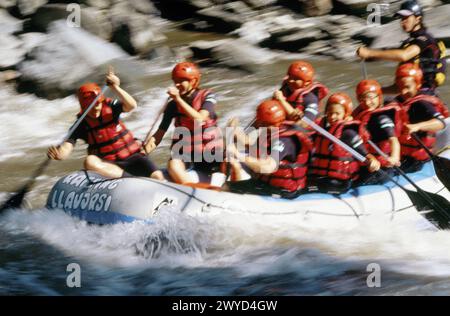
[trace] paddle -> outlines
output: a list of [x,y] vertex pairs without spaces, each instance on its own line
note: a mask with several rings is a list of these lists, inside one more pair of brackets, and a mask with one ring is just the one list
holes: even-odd
[[[226,180],[224,184],[225,186],[225,184],[228,179],[230,175],[231,170],[231,166],[230,163],[226,162],[225,178]],[[245,133],[256,121],[256,116],[252,118],[252,120],[248,122],[243,131]],[[234,137],[234,133],[236,128],[234,128],[233,131],[233,139]],[[226,149],[225,152],[227,153]]]
[[[1,205],[0,209],[0,213],[10,208],[19,208],[22,204],[24,198],[27,192],[31,189],[35,182],[37,177],[41,175],[49,164],[51,160],[50,158],[47,158],[36,170],[32,175],[29,181],[16,193],[12,196],[5,202]],[[89,112],[95,105],[98,99],[107,91],[108,87],[107,85],[104,85],[101,92],[75,122],[69,130],[61,143],[62,144],[68,140]]]
[[[170,98],[168,98],[160,109],[156,118],[151,125],[151,126],[144,140],[144,145],[147,140],[152,134],[152,132],[156,124],[159,120],[160,116],[163,114],[167,107],[169,103],[172,99]],[[145,148],[145,146],[143,146],[143,148],[146,154],[148,155],[148,153]]]
[[430,150],[415,133],[412,133],[411,135],[427,153],[430,157],[432,160],[438,177],[445,186],[446,188],[450,190],[450,160],[446,159],[446,158],[435,155]]
[[[409,178],[407,178],[417,191],[412,191],[407,189],[399,183],[392,177],[383,170],[377,171],[383,176],[387,178],[401,188],[408,196],[419,211],[427,210],[431,212],[421,212],[420,214],[425,216],[430,221],[438,227],[442,229],[450,228],[450,203],[444,198],[438,195],[423,191]],[[360,162],[364,163],[367,159],[363,156],[321,127],[306,117],[301,119],[319,133],[338,145],[354,156]]]

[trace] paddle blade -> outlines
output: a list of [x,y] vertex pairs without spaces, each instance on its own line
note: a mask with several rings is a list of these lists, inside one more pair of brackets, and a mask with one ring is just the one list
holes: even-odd
[[5,202],[1,205],[0,209],[0,213],[1,213],[6,210],[12,208],[17,208],[21,207],[23,200],[25,196],[28,191],[28,186],[26,186],[23,188],[18,192],[14,194]]
[[444,185],[446,188],[450,190],[450,160],[443,157],[435,156],[433,158],[433,163],[435,168],[436,174],[439,179]]
[[450,229],[450,202],[442,196],[428,192],[424,191],[417,192],[409,190],[405,190],[409,197],[420,213],[423,216],[437,227],[441,229]]

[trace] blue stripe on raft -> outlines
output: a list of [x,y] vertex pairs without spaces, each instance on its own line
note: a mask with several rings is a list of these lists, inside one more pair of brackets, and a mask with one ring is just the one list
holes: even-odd
[[[355,196],[361,196],[375,193],[388,190],[396,186],[397,185],[390,181],[382,185],[369,185],[357,187],[348,191],[347,193],[338,196],[343,199],[347,198],[351,198]],[[416,182],[435,176],[435,172],[434,167],[431,161],[424,164],[423,169],[414,173],[408,173],[409,178]],[[298,197],[296,199],[288,200],[287,201],[297,201],[318,200],[336,199],[336,197],[330,194],[322,193],[312,193],[308,194],[305,194]],[[408,185],[409,183],[404,177],[400,176],[395,176],[394,179],[404,186]],[[260,196],[265,200],[272,201],[281,201],[280,198],[269,196]],[[281,199],[283,201],[287,200]]]
[[[101,212],[82,210],[63,210],[67,213],[82,220],[86,221],[90,223],[99,224],[114,224],[122,222],[130,223],[141,219],[134,217],[126,215],[113,212]],[[145,220],[145,222],[152,223],[154,222],[150,220]]]

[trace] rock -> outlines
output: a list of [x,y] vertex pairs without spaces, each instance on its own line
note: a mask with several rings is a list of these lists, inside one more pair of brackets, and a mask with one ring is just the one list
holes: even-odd
[[46,4],[49,0],[17,0],[16,6],[17,10],[20,15],[20,16],[25,17],[30,15],[34,13],[39,8]]
[[252,8],[257,9],[268,7],[274,5],[279,1],[277,0],[244,0],[245,3]]
[[111,0],[87,0],[86,3],[89,6],[94,7],[100,9],[106,9],[110,8],[113,4],[113,1]]
[[159,14],[159,12],[150,0],[129,0],[130,5],[138,12],[144,14],[148,15],[153,14]]
[[225,40],[207,41],[197,41],[190,44],[190,48],[193,53],[193,58],[197,59],[200,64],[217,64],[232,68],[244,70],[252,72],[256,71],[257,67],[262,64],[271,63],[278,57],[278,54],[272,52],[252,45],[241,39],[223,39]]
[[23,22],[10,15],[6,10],[0,9],[0,34],[2,33],[11,34],[22,30],[23,26]]
[[[166,19],[173,20],[182,20],[191,18],[195,15],[197,11],[207,8],[211,7],[215,5],[215,1],[205,0],[191,0],[187,1],[183,0],[161,0],[159,1],[154,1],[155,6],[161,13],[161,17]],[[174,8],[178,8],[175,11]]]
[[269,39],[271,35],[269,32],[269,24],[264,21],[258,20],[249,21],[244,23],[241,27],[233,32],[233,34],[238,34],[239,38],[249,43],[253,44],[257,44],[265,40]]
[[302,13],[310,17],[320,16],[328,14],[332,9],[333,8],[331,0],[297,0],[300,2],[302,9]]
[[298,20],[292,19],[292,17],[284,16],[275,21],[278,26],[270,28],[271,37],[259,43],[262,46],[271,48],[282,49],[291,52],[295,52],[307,46],[311,43],[318,40],[323,40],[329,38],[326,32],[322,31],[319,26],[323,23],[324,19],[322,18],[309,18]]
[[238,1],[223,5],[212,6],[212,7],[203,9],[197,12],[196,16],[200,19],[207,22],[209,26],[209,30],[218,32],[223,33],[227,33],[240,28],[245,21],[250,15],[251,9],[242,2]]
[[7,70],[5,71],[1,71],[0,74],[0,83],[4,82],[8,82],[13,81],[20,77],[20,73],[16,71],[12,70]]
[[65,96],[72,93],[78,86],[81,82],[94,73],[100,66],[105,72],[106,64],[118,59],[126,59],[128,55],[115,45],[107,42],[87,32],[81,28],[71,28],[66,26],[65,22],[61,21],[57,21],[52,23],[49,27],[49,32],[45,40],[40,43],[28,53],[26,59],[18,65],[18,69],[22,74],[20,79],[18,88],[19,92],[34,92],[39,96],[51,99]]
[[47,35],[45,33],[33,32],[29,32],[31,33],[26,33],[19,35],[20,40],[22,41],[22,45],[21,47],[27,51],[27,52],[32,50],[35,47],[42,43],[46,39]]
[[[95,8],[82,6],[81,9],[80,26],[91,33],[104,39],[109,40],[112,34],[112,28],[106,12]],[[71,12],[67,11],[67,6],[63,4],[48,4],[38,9],[31,17],[29,24],[30,31],[46,32],[49,24],[55,21],[60,20],[68,21],[71,14]],[[67,27],[71,27],[68,22]]]
[[126,1],[113,6],[110,11],[110,18],[113,29],[112,41],[118,44],[131,55],[138,54],[144,54],[148,52],[154,44],[162,41],[166,39],[161,30],[161,26],[157,25],[160,21],[155,22],[146,15],[136,12]]
[[18,0],[0,0],[0,8],[2,8],[7,9],[16,5],[17,1]]
[[22,42],[14,36],[4,33],[0,33],[0,48],[1,46],[0,55],[0,71],[9,69],[13,68],[22,60],[24,55],[25,55],[26,51],[22,46]]

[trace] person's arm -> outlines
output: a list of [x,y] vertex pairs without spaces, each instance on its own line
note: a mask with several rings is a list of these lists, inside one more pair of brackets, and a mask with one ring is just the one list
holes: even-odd
[[73,143],[67,141],[62,144],[58,146],[52,146],[48,148],[47,154],[48,158],[55,160],[63,160],[69,157],[72,152],[74,147]]
[[120,87],[120,80],[113,72],[111,68],[106,77],[106,82],[110,88],[119,98],[122,103],[122,108],[123,112],[130,112],[137,108],[137,103],[135,99],[133,97]]
[[401,152],[401,146],[399,141],[397,137],[391,137],[390,136],[389,141],[391,148],[391,153],[388,159],[387,160],[389,164],[387,165],[390,167],[396,166],[400,166]]
[[152,152],[158,146],[162,140],[166,132],[166,130],[159,129],[152,135],[151,135],[144,141],[144,145],[143,145],[145,153],[148,154]]
[[376,158],[376,157],[369,153],[365,147],[362,139],[357,132],[351,129],[345,129],[342,134],[341,139],[344,143],[353,148],[353,149],[368,160],[366,162],[369,172],[374,172],[379,170],[381,165],[379,161]]
[[362,59],[378,59],[394,61],[399,62],[405,62],[412,59],[418,55],[419,55],[421,51],[418,45],[413,44],[403,49],[393,49],[385,50],[371,49],[364,46],[360,46],[357,51],[357,55]]
[[298,110],[291,106],[289,102],[286,99],[286,98],[281,90],[278,90],[274,92],[273,98],[278,101],[280,102],[286,112],[288,118],[289,118],[293,120],[298,120],[304,114],[299,112],[302,112]]
[[198,111],[197,111],[184,100],[182,98],[179,93],[179,90],[175,87],[170,87],[168,91],[169,96],[175,101],[177,105],[181,107],[185,114],[192,119],[198,121],[203,122],[209,119],[209,112],[206,110],[202,109]]
[[413,124],[406,124],[405,127],[405,132],[408,134],[414,133],[419,131],[430,132],[436,132],[440,130],[444,129],[445,125],[442,120],[435,118],[426,121]]

